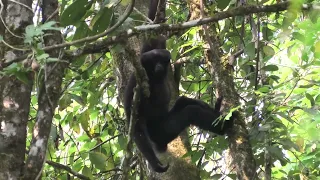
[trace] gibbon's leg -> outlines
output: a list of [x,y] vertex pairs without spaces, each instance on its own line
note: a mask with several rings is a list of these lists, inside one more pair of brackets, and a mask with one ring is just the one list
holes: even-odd
[[148,139],[148,135],[145,130],[146,129],[145,124],[138,121],[135,126],[134,133],[133,138],[134,136],[134,141],[136,144],[138,148],[147,160],[151,166],[154,171],[159,172],[166,172],[169,167],[169,164],[165,165],[162,164],[159,160],[155,154],[153,149],[149,138]]
[[158,136],[152,136],[152,139],[155,144],[158,151],[165,151],[167,148],[167,144],[173,140],[187,127],[191,125],[195,125],[201,129],[205,130],[221,135],[225,134],[227,129],[231,128],[233,125],[233,117],[229,120],[225,121],[220,120],[220,113],[218,109],[220,109],[222,98],[218,98],[214,109],[204,102],[200,100],[193,99],[182,96],[176,102],[174,106],[170,111],[166,119],[164,119],[162,125],[157,127],[163,131],[158,133]]

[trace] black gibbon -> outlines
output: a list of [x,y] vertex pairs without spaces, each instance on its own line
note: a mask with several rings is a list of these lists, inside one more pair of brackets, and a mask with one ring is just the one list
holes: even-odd
[[[160,173],[168,170],[170,164],[163,165],[157,157],[153,148],[160,152],[167,151],[167,144],[173,140],[186,128],[192,124],[202,129],[221,135],[225,134],[226,130],[232,127],[233,123],[233,117],[228,121],[219,121],[222,98],[218,98],[214,109],[204,102],[199,100],[188,98],[183,96],[178,98],[169,112],[169,104],[171,96],[167,80],[167,74],[171,57],[170,52],[166,48],[166,39],[160,35],[144,41],[142,47],[140,61],[147,74],[150,94],[148,98],[144,96],[142,89],[140,92],[140,103],[138,109],[137,121],[134,127],[133,139],[139,149],[151,166],[153,170]],[[128,122],[130,119],[131,111],[131,107],[133,99],[133,90],[137,83],[135,75],[132,74],[126,87],[124,97],[124,106]],[[152,20],[154,19],[159,0],[150,0],[149,11],[148,17]]]
[[[146,71],[149,81],[149,88],[150,94],[149,98],[146,98],[141,89],[140,94],[140,103],[138,109],[137,121],[134,128],[134,135],[133,139],[139,149],[148,161],[152,168],[157,172],[164,172],[168,169],[169,165],[163,166],[155,154],[151,143],[149,139],[149,134],[152,130],[152,126],[153,122],[157,122],[156,124],[160,123],[166,117],[168,113],[168,109],[170,98],[170,92],[165,79],[166,79],[167,72],[171,57],[169,52],[164,49],[155,49],[150,51],[146,52],[141,55],[141,63]],[[133,91],[136,84],[136,78],[134,74],[132,74],[126,87],[124,95],[124,106],[126,114],[128,121],[130,120],[132,100],[133,100]],[[149,125],[151,128],[150,130]]]

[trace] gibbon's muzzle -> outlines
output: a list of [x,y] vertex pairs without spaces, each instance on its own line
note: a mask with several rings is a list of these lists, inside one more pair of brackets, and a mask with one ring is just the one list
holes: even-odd
[[164,68],[162,64],[158,63],[157,64],[155,67],[155,73],[157,73],[155,74],[160,73],[164,71]]

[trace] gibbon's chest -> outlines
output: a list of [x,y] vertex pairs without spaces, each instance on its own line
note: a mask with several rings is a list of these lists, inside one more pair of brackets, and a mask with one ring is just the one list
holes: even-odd
[[171,94],[169,88],[168,83],[162,83],[160,84],[154,84],[150,85],[150,98],[149,98],[151,105],[158,106],[163,106],[166,105],[167,107],[170,101]]
[[151,84],[150,87],[150,97],[148,98],[142,98],[140,109],[141,110],[145,113],[143,114],[148,114],[151,116],[157,116],[162,115],[168,112],[168,108],[170,100],[170,92],[167,83],[163,83],[161,84]]

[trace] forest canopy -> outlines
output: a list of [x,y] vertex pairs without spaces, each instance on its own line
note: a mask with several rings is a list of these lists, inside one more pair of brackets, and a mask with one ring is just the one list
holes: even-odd
[[[30,0],[6,0],[1,3],[0,43],[1,47],[0,74],[0,158],[3,162],[0,166],[0,179],[180,179],[320,179],[320,73],[320,0],[294,0],[290,1],[272,0],[187,0],[160,0],[154,22],[148,18],[149,1],[141,0],[116,1],[112,0],[47,0],[42,2]],[[233,113],[237,113],[234,126],[224,137],[191,126],[174,141],[168,145],[168,153],[157,153],[161,162],[169,163],[170,167],[166,173],[154,173],[133,141],[132,123],[136,123],[135,115],[139,97],[133,96],[132,120],[128,123],[123,104],[124,90],[132,72],[137,78],[138,88],[142,88],[142,95],[149,95],[148,77],[140,62],[141,42],[161,34],[166,37],[166,47],[171,56],[167,78],[171,94],[171,108],[180,95],[199,100],[214,108],[216,100],[223,96],[221,121],[227,122]]]

